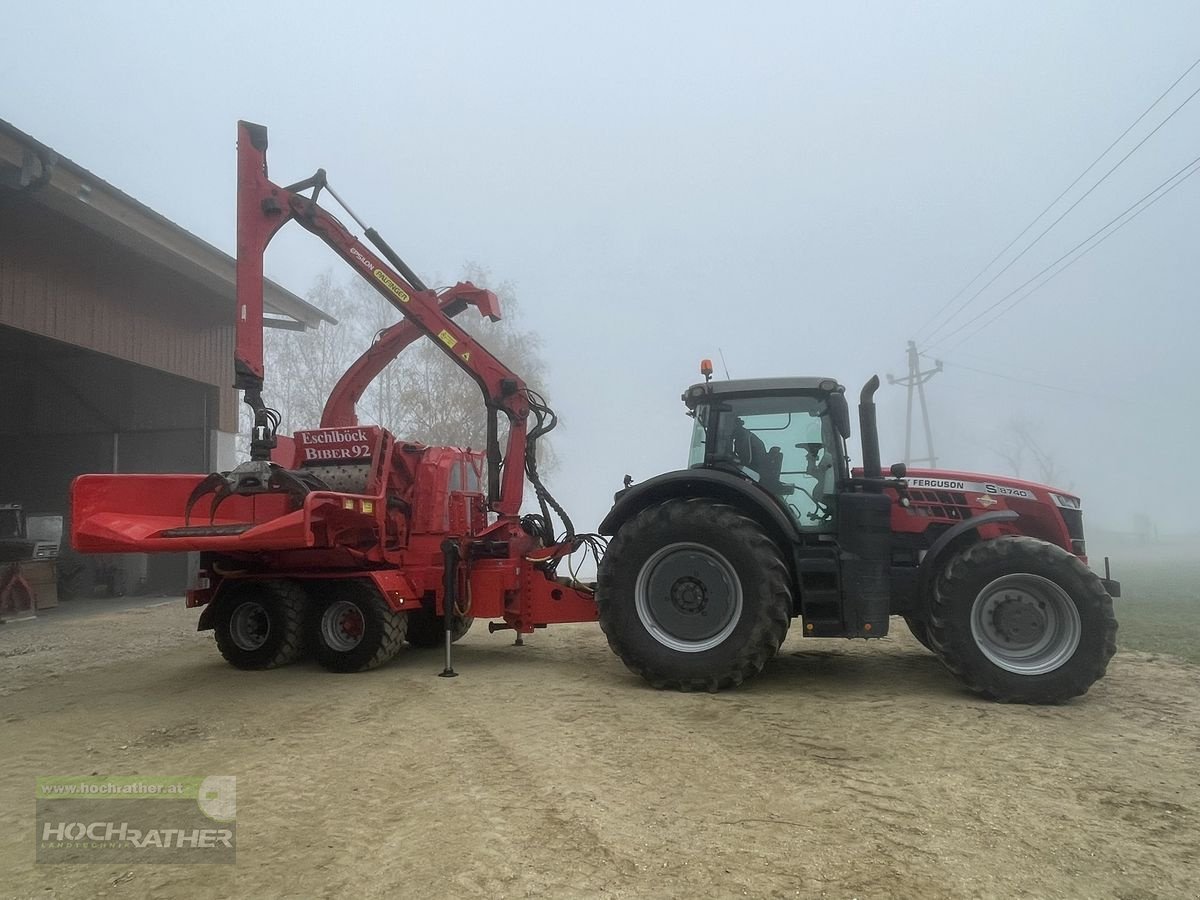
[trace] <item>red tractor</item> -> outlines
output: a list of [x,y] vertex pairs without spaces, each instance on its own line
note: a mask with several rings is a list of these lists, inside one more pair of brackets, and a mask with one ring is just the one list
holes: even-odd
[[[551,623],[599,620],[612,647],[627,665],[657,687],[719,690],[754,676],[778,649],[793,618],[801,618],[805,637],[884,637],[892,615],[904,615],[917,637],[971,688],[1000,700],[1055,702],[1083,693],[1103,673],[1114,647],[1116,582],[1099,579],[1086,568],[1078,498],[1034,484],[948,472],[881,473],[872,398],[878,378],[865,387],[860,406],[864,468],[850,471],[845,448],[851,425],[843,387],[830,378],[711,382],[711,365],[682,398],[695,421],[689,467],[623,489],[599,530],[614,537],[600,565],[598,588],[556,574],[560,561],[598,537],[578,534],[538,478],[536,444],[557,419],[541,398],[452,320],[469,306],[498,318],[496,296],[464,282],[440,294],[427,288],[375,231],[354,217],[375,249],[363,244],[316,202],[328,185],[324,172],[285,188],[267,178],[265,127],[239,122],[236,385],[255,414],[249,459],[228,472],[203,475],[84,475],[72,485],[72,541],[84,553],[201,551],[201,581],[187,596],[228,661],[244,669],[268,668],[290,662],[309,649],[329,670],[358,671],[382,665],[404,645],[445,647],[444,675],[453,675],[450,646],[479,617],[522,635]],[[280,416],[263,402],[263,252],[274,234],[291,219],[322,239],[403,315],[344,375],[328,401],[320,428],[278,435]],[[410,343],[427,336],[480,386],[488,418],[485,451],[425,446],[357,422],[353,406],[372,379]],[[524,480],[533,484],[540,512],[521,515]],[[503,452],[500,416],[508,428]],[[566,531],[555,533],[554,512]]]
[[613,537],[599,568],[599,619],[611,646],[629,668],[659,687],[717,690],[738,684],[757,673],[779,648],[793,618],[801,618],[804,637],[881,638],[888,633],[890,616],[903,615],[914,635],[972,690],[1001,701],[1058,702],[1083,693],[1103,674],[1116,646],[1112,596],[1119,596],[1119,583],[1099,578],[1087,568],[1079,498],[1029,482],[956,472],[892,468],[890,479],[881,474],[873,397],[879,378],[872,378],[861,393],[859,411],[864,467],[851,471],[845,446],[851,424],[843,387],[831,378],[787,378],[712,382],[710,362],[704,361],[705,382],[691,386],[682,397],[694,422],[689,467],[623,489],[598,530]]

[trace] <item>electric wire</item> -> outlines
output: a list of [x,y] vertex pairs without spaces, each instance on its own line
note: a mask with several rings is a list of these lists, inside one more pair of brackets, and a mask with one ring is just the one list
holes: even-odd
[[1033,219],[953,296],[934,313],[921,328],[919,333],[923,333],[932,323],[980,277],[989,269],[1040,220],[1122,140],[1194,69],[1200,64],[1200,56],[1183,72],[1112,142],[1055,198]]
[[962,303],[944,320],[929,332],[928,327],[1001,258],[1122,140],[1189,74],[1200,64],[1199,57],[1179,77],[1148,106],[1120,136],[1115,140],[1073,181],[982,269],[974,276],[922,326],[921,332],[926,334],[921,343],[929,342],[979,296],[1008,270],[1111,175],[1200,92],[1199,87],[1187,97],[1129,151],[1093,185],[979,289]]
[[[1110,396],[1103,396],[1076,389],[1023,378],[1009,374],[981,368],[948,359],[941,358],[941,362],[946,366],[959,369],[1015,383],[1082,397],[1101,400],[1110,400],[1117,399]],[[920,355],[926,358],[932,358],[923,352]]]
[[1200,157],[1196,157],[1169,178],[1033,276],[970,319],[926,348],[930,349],[951,339],[984,317],[1077,252],[1086,247],[1062,266],[1002,310],[994,317],[946,348],[946,352],[951,352],[989,325],[993,323],[1102,243],[1200,170]]

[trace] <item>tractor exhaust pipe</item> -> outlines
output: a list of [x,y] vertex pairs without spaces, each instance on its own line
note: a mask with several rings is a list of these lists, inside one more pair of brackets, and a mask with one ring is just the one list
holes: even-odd
[[879,375],[874,375],[863,387],[860,394],[859,414],[860,424],[860,438],[862,450],[864,476],[868,479],[882,479],[879,440],[875,406],[873,397],[880,385]]

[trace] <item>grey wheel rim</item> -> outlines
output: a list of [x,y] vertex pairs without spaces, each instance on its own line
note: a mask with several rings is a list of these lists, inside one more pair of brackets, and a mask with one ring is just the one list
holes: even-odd
[[320,633],[323,644],[334,651],[345,652],[352,650],[361,643],[365,629],[365,619],[358,606],[348,601],[341,600],[332,602],[323,612],[320,623]]
[[245,601],[235,608],[230,618],[229,630],[231,639],[240,650],[250,652],[258,650],[266,643],[271,631],[271,617],[266,608],[258,601]]
[[727,639],[740,621],[743,605],[742,585],[735,570],[724,556],[704,545],[688,542],[669,544],[655,552],[642,566],[635,585],[635,604],[638,617],[651,636],[660,644],[676,651],[694,653],[712,649]]
[[1037,575],[1023,573],[1004,576],[986,585],[976,597],[971,610],[971,632],[977,647],[989,661],[1008,672],[1030,676],[1045,674],[1057,670],[1071,658],[1079,646],[1082,630],[1078,609],[1066,591],[1053,581]]

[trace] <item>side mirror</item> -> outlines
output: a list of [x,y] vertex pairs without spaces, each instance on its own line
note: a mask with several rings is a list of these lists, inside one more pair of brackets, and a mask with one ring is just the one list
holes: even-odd
[[905,464],[901,462],[891,464],[890,470],[892,477],[898,479],[902,479],[906,477],[907,473],[907,468]]
[[844,439],[849,439],[851,435],[850,413],[844,393],[839,391],[830,395],[828,399],[828,406],[833,424],[838,434]]

